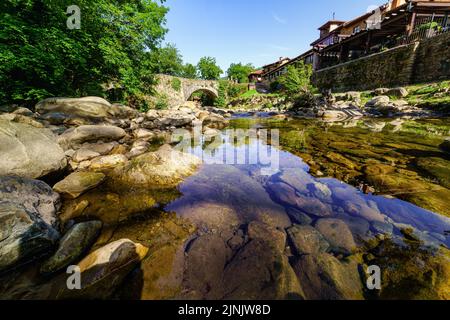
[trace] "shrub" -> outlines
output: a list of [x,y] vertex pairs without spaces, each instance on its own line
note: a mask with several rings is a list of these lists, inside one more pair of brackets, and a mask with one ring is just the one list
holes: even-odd
[[292,96],[304,92],[311,91],[312,87],[311,80],[312,72],[312,66],[308,64],[306,65],[301,61],[295,65],[291,65],[287,67],[287,72],[278,79],[282,87],[282,90],[285,92],[287,96]]
[[175,91],[180,92],[181,90],[181,84],[182,86],[181,80],[177,78],[173,78],[171,82],[171,86]]
[[155,109],[160,110],[164,110],[168,109],[169,105],[168,98],[165,94],[158,96],[158,97],[155,103]]

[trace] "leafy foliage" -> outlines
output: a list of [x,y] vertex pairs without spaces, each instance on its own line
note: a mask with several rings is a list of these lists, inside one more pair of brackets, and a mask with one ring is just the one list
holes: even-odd
[[199,62],[197,66],[197,68],[199,72],[202,79],[207,80],[218,80],[223,72],[221,68],[217,65],[216,59],[212,57],[202,57]]
[[255,70],[255,68],[252,64],[248,64],[244,65],[241,63],[233,64],[235,63],[231,64],[227,71],[228,77],[229,79],[236,80],[240,83],[247,83],[248,81],[248,75]]
[[215,105],[221,107],[225,107],[227,103],[227,97],[228,83],[230,83],[226,80],[220,80],[219,82],[218,93],[218,97],[215,101]]
[[194,79],[198,78],[198,74],[197,67],[189,63],[188,63],[183,66],[183,70],[181,76],[185,78],[192,79]]
[[67,7],[73,4],[73,0],[1,0],[0,5],[0,88],[0,104],[7,103],[25,104],[31,106],[40,99],[53,96],[71,96],[94,95],[104,96],[104,86],[120,88],[122,92],[121,98],[127,102],[135,101],[145,93],[149,93],[153,78],[151,52],[157,48],[167,31],[164,27],[167,8],[162,5],[164,1],[142,0],[78,0],[77,4],[81,10],[81,29],[69,30],[66,25],[67,16],[66,11]]
[[182,83],[181,84],[181,80],[177,78],[173,78],[171,82],[171,87],[176,91],[180,92]]
[[167,44],[166,46],[154,49],[149,55],[151,63],[152,64],[151,68],[155,73],[176,76],[182,76],[184,69],[183,63],[183,59],[177,47],[173,44]]
[[295,95],[306,92],[310,91],[312,89],[311,80],[312,73],[313,73],[311,65],[305,65],[302,61],[294,65],[288,66],[285,74],[281,76],[278,80],[283,90],[288,96]]

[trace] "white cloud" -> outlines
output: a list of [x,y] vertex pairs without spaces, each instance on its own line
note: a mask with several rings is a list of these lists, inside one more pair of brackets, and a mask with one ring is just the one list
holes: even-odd
[[272,16],[275,21],[281,24],[287,24],[287,20],[284,19],[280,17],[275,13],[272,13]]

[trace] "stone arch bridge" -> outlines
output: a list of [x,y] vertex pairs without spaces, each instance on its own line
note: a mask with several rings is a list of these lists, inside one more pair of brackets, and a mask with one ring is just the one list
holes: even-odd
[[157,80],[156,91],[160,96],[163,95],[167,97],[170,107],[178,106],[181,105],[190,99],[195,92],[203,92],[215,99],[218,97],[219,81],[203,80],[181,78],[167,75],[157,75]]

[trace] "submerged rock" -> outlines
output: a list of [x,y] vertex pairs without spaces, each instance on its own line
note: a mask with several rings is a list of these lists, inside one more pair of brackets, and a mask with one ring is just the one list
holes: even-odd
[[286,230],[290,241],[295,252],[298,256],[309,254],[313,254],[322,253],[327,251],[330,245],[320,233],[314,228],[310,226],[305,226],[296,225]]
[[89,249],[99,234],[103,224],[99,221],[91,221],[74,225],[64,236],[59,243],[59,247],[52,257],[51,257],[41,266],[40,271],[46,274],[56,272],[64,268],[73,263],[76,263],[85,251]]
[[344,262],[327,253],[318,253],[320,254],[303,255],[298,261],[294,263],[294,269],[304,290],[305,295],[307,300],[363,300],[363,288],[361,279],[359,274],[357,262],[352,260]]
[[299,282],[285,255],[279,252],[275,246],[271,246],[260,240],[252,240],[242,249],[237,254],[233,259],[226,267],[224,273],[224,299],[235,300],[247,300],[304,299],[304,294]]
[[78,197],[85,192],[98,186],[104,181],[106,177],[103,173],[90,172],[84,171],[72,173],[63,180],[59,182],[54,186],[54,190],[59,193],[67,197],[74,199]]
[[222,238],[216,235],[206,235],[195,239],[188,249],[185,263],[186,267],[184,275],[184,285],[187,289],[210,299],[219,299],[223,293],[221,292],[223,271],[227,261],[231,254],[231,250],[226,244]]
[[319,219],[315,226],[318,231],[322,234],[329,243],[332,250],[341,253],[349,254],[356,249],[356,244],[353,237],[352,233],[349,228],[343,220],[337,219]]
[[0,120],[0,175],[15,175],[28,178],[40,178],[50,173],[64,169],[67,164],[66,157],[63,151],[56,141],[56,138],[49,129],[38,128],[25,124]]

